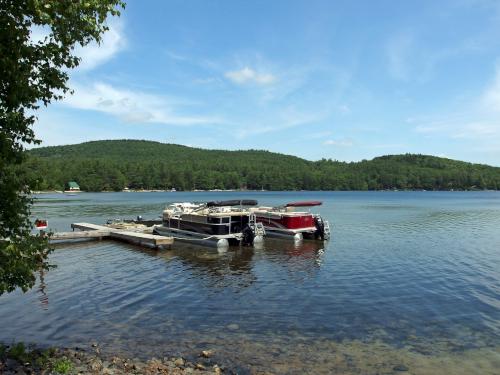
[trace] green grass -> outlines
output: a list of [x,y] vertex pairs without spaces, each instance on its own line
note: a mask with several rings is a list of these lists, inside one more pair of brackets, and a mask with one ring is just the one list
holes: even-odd
[[26,351],[26,347],[24,343],[20,342],[15,344],[8,350],[8,356],[13,359],[17,360],[19,362],[23,363],[30,362],[31,358],[30,354]]
[[51,370],[51,373],[61,374],[62,375],[71,373],[74,366],[72,362],[65,357],[61,358],[54,358],[57,354],[57,350],[53,348],[49,348],[44,350],[35,349],[30,351],[23,342],[19,342],[11,345],[10,347],[0,344],[0,358],[11,358],[23,364],[30,363],[42,370]]
[[38,366],[43,369],[47,368],[50,363],[50,359],[54,356],[55,352],[55,350],[51,348],[50,348],[41,352],[39,356],[35,361]]
[[68,374],[73,368],[73,364],[69,360],[65,358],[61,358],[56,360],[53,365],[52,368],[53,371],[59,374]]
[[30,363],[42,369],[46,369],[53,368],[53,371],[62,374],[67,374],[72,368],[72,363],[65,358],[63,359],[55,359],[56,351],[53,347],[42,351],[37,349],[31,350],[22,342],[14,343],[10,347],[0,344],[0,358],[11,358],[23,364]]

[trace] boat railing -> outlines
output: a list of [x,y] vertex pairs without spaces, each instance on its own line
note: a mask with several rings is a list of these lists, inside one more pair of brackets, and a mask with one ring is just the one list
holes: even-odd
[[249,226],[252,230],[255,236],[265,236],[265,230],[264,226],[261,222],[257,222],[257,218],[255,213],[251,213],[249,216],[249,220],[248,224]]

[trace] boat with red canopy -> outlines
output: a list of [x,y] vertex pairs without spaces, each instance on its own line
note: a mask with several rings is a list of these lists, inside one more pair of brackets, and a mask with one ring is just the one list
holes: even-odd
[[274,237],[291,238],[295,240],[309,239],[320,240],[328,240],[330,237],[330,230],[329,223],[322,218],[320,214],[314,214],[308,211],[296,211],[295,208],[308,207],[312,207],[321,205],[322,201],[300,201],[298,202],[291,202],[281,206],[273,207],[259,207],[250,209],[256,216],[257,222],[261,222],[264,226],[266,231],[266,236]]
[[286,207],[307,207],[323,205],[321,201],[300,201],[296,202],[287,203],[285,206]]

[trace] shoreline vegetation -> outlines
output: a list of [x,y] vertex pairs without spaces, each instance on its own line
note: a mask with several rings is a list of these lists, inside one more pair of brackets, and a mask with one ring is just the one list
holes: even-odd
[[29,180],[35,182],[31,189],[39,191],[64,191],[70,181],[77,183],[82,191],[152,191],[352,191],[407,190],[447,191],[456,190],[500,190],[500,167],[495,167],[420,154],[387,155],[357,162],[344,162],[328,159],[311,161],[288,155],[259,150],[234,151],[202,149],[150,141],[128,140],[95,141],[72,145],[35,148],[26,152],[27,159],[19,171]]
[[234,372],[222,365],[217,364],[212,358],[214,352],[210,350],[202,350],[197,357],[189,358],[168,356],[161,358],[153,358],[146,360],[106,354],[102,353],[97,343],[93,343],[89,350],[78,347],[72,348],[41,348],[31,345],[25,345],[22,341],[8,345],[0,344],[0,374],[6,375],[23,374],[106,374],[143,374],[147,375],[160,374],[173,374],[177,375],[190,374],[234,374]]
[[[91,191],[66,192],[57,190],[37,191],[30,192],[35,195],[46,194],[69,194],[76,195],[82,193],[114,193],[119,192],[142,193],[153,193],[198,192],[252,192],[256,193],[263,192],[282,192],[283,190],[250,190],[234,189],[224,190],[220,189],[204,190],[188,190],[176,191],[157,189],[152,189],[132,190],[128,189],[119,191],[111,190]],[[449,190],[432,190],[430,191],[455,192],[496,192],[500,190],[484,189],[469,189],[465,190],[455,189]],[[384,189],[382,190],[370,190],[373,192],[427,192],[430,190],[420,189],[413,189],[415,190],[405,189],[401,190],[397,189]],[[341,191],[346,192],[363,192],[363,190],[336,190],[337,193]],[[323,192],[329,192],[324,190],[312,190],[310,191]],[[286,191],[295,191],[293,190],[284,190]],[[304,192],[308,190],[300,190]]]
[[462,343],[443,339],[431,344],[409,335],[407,345],[395,347],[378,340],[372,341],[344,340],[340,342],[318,339],[313,345],[290,342],[286,339],[270,345],[240,339],[227,343],[232,348],[230,352],[218,346],[219,342],[211,342],[216,349],[195,349],[189,350],[190,354],[162,355],[162,348],[158,347],[158,356],[141,359],[108,351],[95,342],[88,348],[77,347],[69,348],[47,348],[28,346],[21,342],[7,346],[0,343],[0,373],[4,375],[25,374],[71,374],[94,375],[143,374],[147,375],[166,374],[182,375],[187,374],[231,374],[245,373],[259,375],[315,373],[319,375],[336,374],[350,375],[361,374],[407,374],[422,375],[445,374],[468,375],[473,374],[496,375],[500,361],[497,345],[472,348],[465,348]]

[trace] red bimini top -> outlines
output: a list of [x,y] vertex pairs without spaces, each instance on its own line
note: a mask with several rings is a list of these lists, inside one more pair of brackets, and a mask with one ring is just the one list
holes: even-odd
[[288,207],[307,207],[323,205],[321,201],[297,201],[299,202],[294,202],[288,203],[284,206]]
[[43,220],[37,219],[35,221],[35,225],[36,229],[46,229],[48,226],[47,220]]

